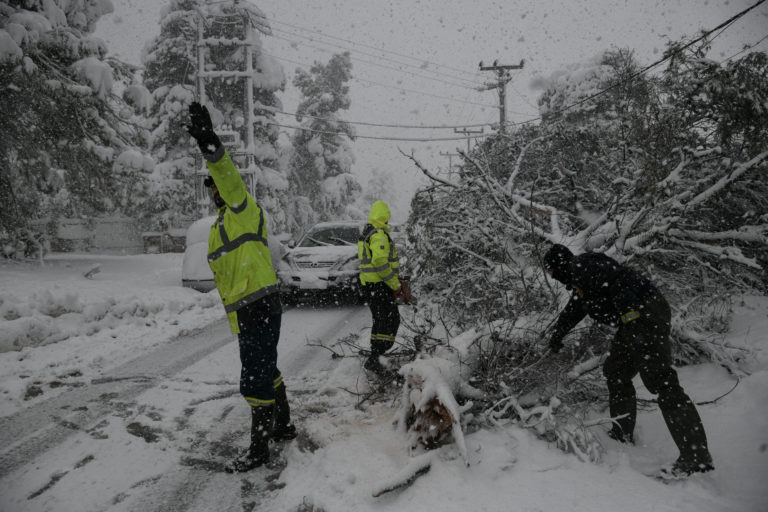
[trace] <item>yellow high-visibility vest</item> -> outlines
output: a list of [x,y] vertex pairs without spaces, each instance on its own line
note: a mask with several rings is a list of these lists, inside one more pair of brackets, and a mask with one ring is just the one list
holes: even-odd
[[268,237],[265,212],[261,209],[247,191],[244,183],[237,169],[227,153],[222,150],[213,155],[215,159],[221,152],[221,157],[215,161],[208,161],[207,166],[213,178],[220,195],[228,205],[220,208],[218,218],[211,228],[208,243],[208,263],[213,272],[216,285],[228,316],[230,327],[233,333],[239,333],[239,329],[236,311],[244,306],[273,293],[278,293],[278,282],[272,263],[267,241]]
[[368,221],[373,228],[364,233],[358,243],[358,257],[361,261],[359,266],[361,283],[365,285],[369,283],[385,282],[390,289],[395,290],[400,288],[399,275],[399,261],[396,248],[389,235],[389,229],[387,223],[390,218],[390,210],[384,201],[376,201],[371,208]]

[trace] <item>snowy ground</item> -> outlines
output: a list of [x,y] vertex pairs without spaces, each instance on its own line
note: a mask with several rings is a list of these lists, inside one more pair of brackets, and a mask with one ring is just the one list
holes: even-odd
[[[237,394],[238,358],[215,292],[205,295],[179,287],[181,255],[107,256],[53,256],[40,264],[0,262],[0,511],[132,511],[163,510],[366,511],[370,510],[521,511],[765,511],[768,495],[764,481],[768,468],[768,297],[746,297],[737,307],[729,343],[755,349],[754,360],[734,391],[715,403],[699,407],[717,466],[717,471],[668,486],[644,475],[675,458],[676,452],[657,409],[639,413],[638,446],[627,449],[604,438],[606,453],[602,464],[583,463],[515,426],[480,430],[466,435],[470,464],[467,468],[454,445],[440,447],[430,471],[407,488],[373,498],[371,490],[406,466],[409,456],[405,440],[391,426],[397,404],[390,399],[361,402],[358,394],[369,390],[357,357],[336,358],[315,343],[331,344],[345,337],[366,339],[369,316],[366,308],[355,306],[314,309],[300,306],[284,313],[279,360],[301,436],[285,446],[275,466],[236,476],[205,470],[247,444],[248,408]],[[682,384],[695,401],[708,401],[732,389],[736,379],[713,364],[680,369]],[[98,263],[100,271],[87,278],[83,276]]]

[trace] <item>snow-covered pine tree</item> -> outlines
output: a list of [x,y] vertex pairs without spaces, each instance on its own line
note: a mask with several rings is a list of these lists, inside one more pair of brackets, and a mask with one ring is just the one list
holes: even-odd
[[[274,109],[281,106],[276,93],[284,88],[285,79],[281,66],[262,50],[261,36],[272,34],[266,18],[257,7],[245,2],[209,2],[202,0],[172,0],[162,13],[161,32],[146,49],[144,84],[153,93],[154,105],[149,117],[153,136],[152,149],[155,159],[159,162],[152,177],[153,188],[147,210],[167,225],[181,223],[181,219],[194,216],[193,187],[192,176],[195,170],[197,149],[186,131],[187,107],[196,97],[198,69],[198,25],[202,22],[205,44],[202,48],[207,68],[201,72],[221,70],[244,71],[245,51],[242,43],[247,40],[253,55],[253,91],[255,119],[252,147],[257,168],[257,199],[269,213],[273,231],[284,231],[288,223],[284,205],[288,203],[288,182],[280,172],[277,141],[279,129],[273,124]],[[219,129],[238,132],[240,141],[247,141],[246,81],[240,77],[233,77],[205,79],[207,104]],[[243,20],[247,20],[252,30],[244,31]]]
[[293,83],[303,93],[296,116],[302,128],[293,137],[294,154],[291,163],[290,182],[297,194],[308,199],[313,211],[312,222],[348,218],[347,208],[361,188],[351,169],[354,159],[350,143],[354,136],[354,130],[349,124],[339,119],[338,112],[349,108],[350,104],[348,81],[351,77],[351,60],[349,52],[333,55],[327,64],[315,63],[308,71],[297,68]]
[[0,100],[0,110],[3,114],[3,128],[0,133],[0,227],[6,230],[17,229],[33,219],[49,216],[95,215],[107,212],[130,212],[133,206],[134,190],[141,186],[142,176],[151,169],[152,162],[137,149],[141,130],[134,124],[124,102],[112,93],[115,76],[125,77],[120,63],[105,60],[106,48],[99,40],[89,38],[98,19],[113,9],[109,0],[78,2],[53,0],[49,2],[13,2],[0,4]]

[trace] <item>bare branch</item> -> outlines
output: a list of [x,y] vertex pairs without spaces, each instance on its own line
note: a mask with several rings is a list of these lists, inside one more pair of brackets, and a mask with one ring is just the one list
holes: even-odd
[[404,156],[408,158],[413,161],[414,165],[418,168],[429,178],[441,184],[455,188],[457,187],[457,185],[434,175],[415,158],[413,154],[407,155],[402,149],[398,148],[398,151]]

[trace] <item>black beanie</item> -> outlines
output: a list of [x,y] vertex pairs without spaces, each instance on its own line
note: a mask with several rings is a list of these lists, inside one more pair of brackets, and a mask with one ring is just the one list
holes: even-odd
[[566,247],[560,244],[554,244],[549,250],[544,257],[544,264],[547,269],[551,271],[553,278],[565,284],[571,283],[571,273],[570,264],[574,256],[572,252]]

